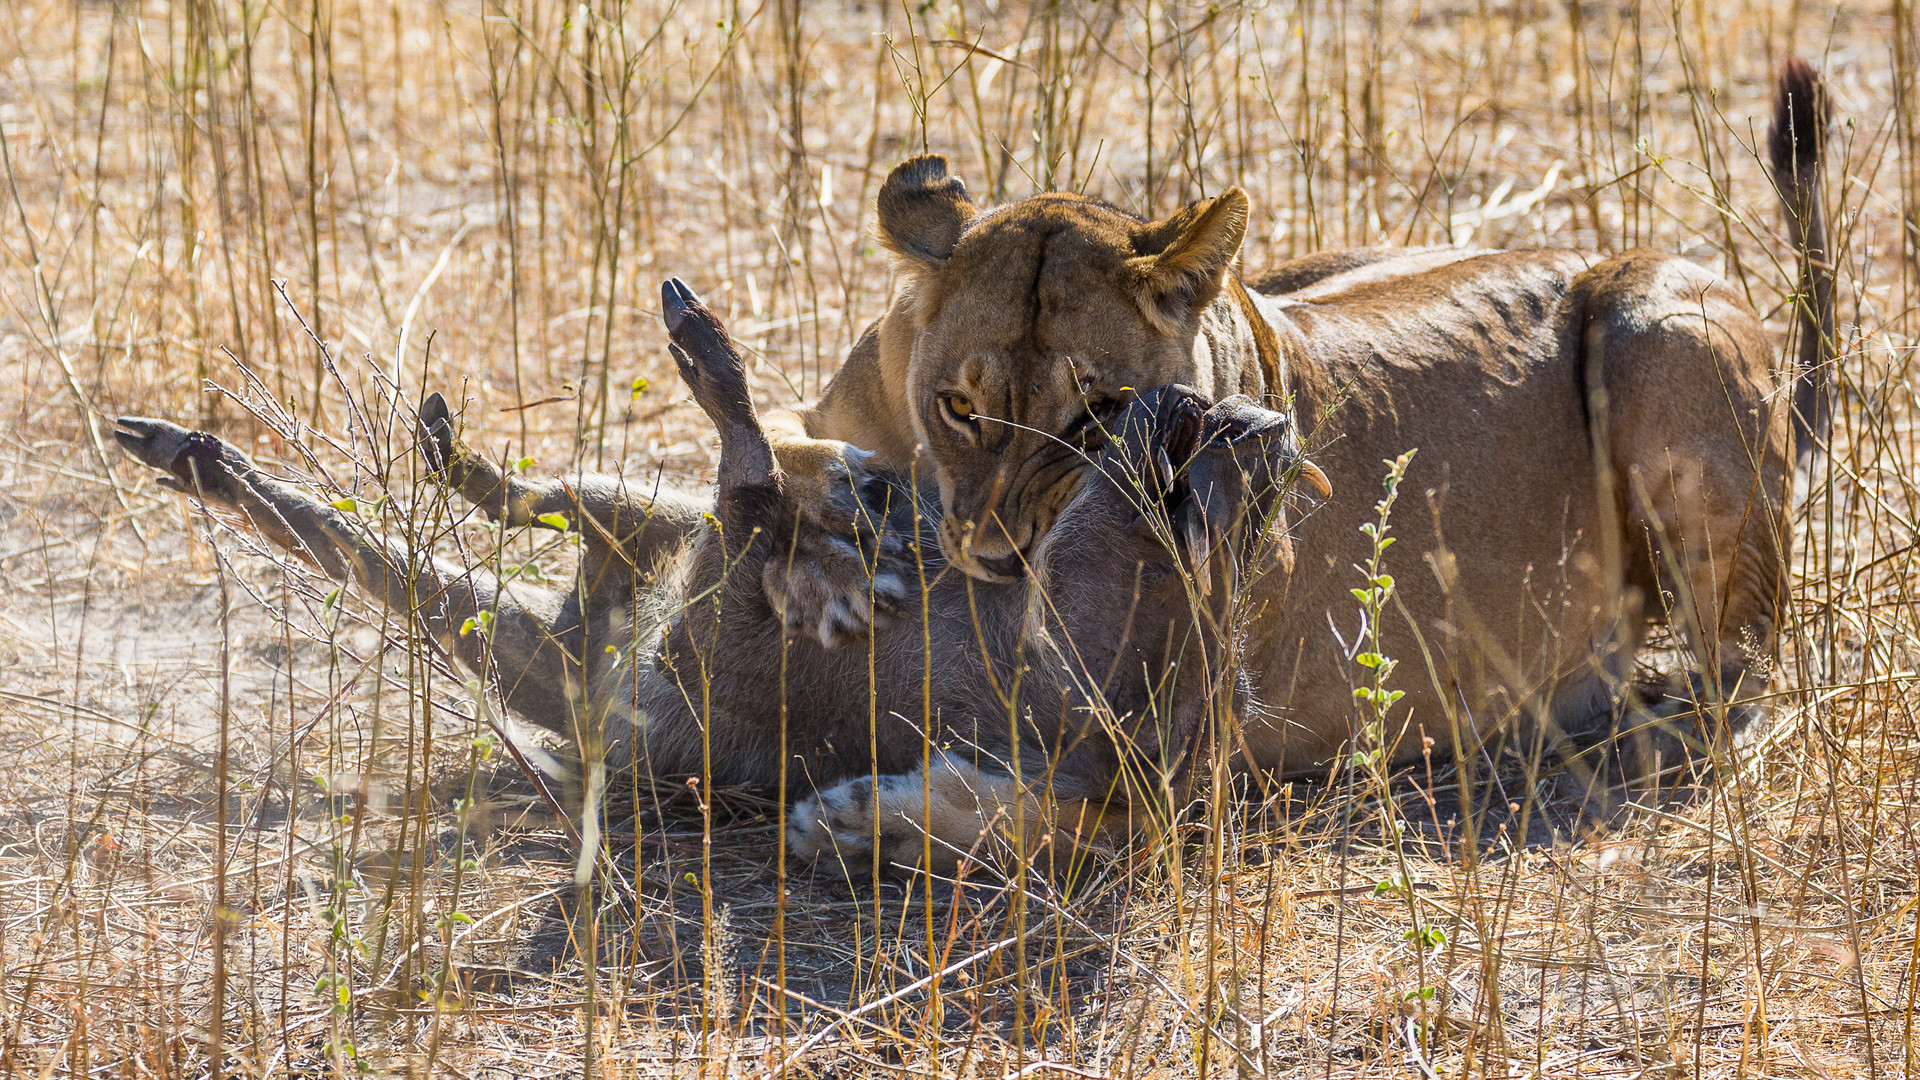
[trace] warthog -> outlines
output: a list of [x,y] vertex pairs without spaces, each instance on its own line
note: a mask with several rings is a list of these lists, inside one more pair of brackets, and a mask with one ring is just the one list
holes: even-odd
[[557,591],[414,555],[299,486],[268,474],[234,445],[159,419],[122,417],[115,437],[131,456],[164,472],[161,483],[238,513],[266,538],[415,619],[468,668],[494,679],[511,710],[575,741],[589,759],[671,775],[810,793],[790,816],[792,849],[805,858],[847,848],[890,862],[950,864],[986,837],[1010,835],[1015,820],[1030,843],[1056,836],[1078,843],[1123,828],[1188,762],[1211,705],[1235,692],[1222,657],[1238,568],[1272,557],[1253,548],[1287,542],[1275,525],[1285,478],[1302,465],[1291,417],[1236,398],[1212,404],[1178,385],[1139,395],[1116,418],[1087,483],[1052,527],[1028,581],[984,584],[945,569],[925,506],[903,476],[875,473],[861,503],[886,509],[871,527],[914,538],[920,561],[901,616],[877,632],[869,649],[833,649],[791,628],[769,602],[762,578],[780,572],[810,526],[790,509],[783,476],[750,399],[741,359],[718,320],[677,280],[662,287],[666,322],[680,372],[721,436],[714,497],[632,492],[615,476],[538,480],[506,474],[457,439],[445,400],[435,393],[420,408],[421,449],[435,475],[507,525],[564,524],[582,537],[577,585]]

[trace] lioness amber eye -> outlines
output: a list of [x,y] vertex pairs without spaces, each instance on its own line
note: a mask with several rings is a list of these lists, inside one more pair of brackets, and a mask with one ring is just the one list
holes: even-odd
[[961,420],[971,420],[974,414],[973,405],[969,397],[961,395],[948,395],[944,398],[948,409],[955,417]]

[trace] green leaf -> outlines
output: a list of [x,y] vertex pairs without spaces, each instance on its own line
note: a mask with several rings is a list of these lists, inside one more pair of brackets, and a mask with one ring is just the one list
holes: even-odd
[[511,464],[514,471],[525,473],[535,465],[535,459],[529,455],[518,459]]
[[355,499],[351,497],[344,497],[328,504],[333,508],[348,513],[358,513],[358,505]]
[[549,512],[538,516],[536,520],[540,523],[558,531],[567,531],[571,524],[564,515],[556,512]]
[[1383,659],[1377,652],[1363,652],[1354,657],[1355,662],[1370,669],[1378,667]]
[[1396,580],[1389,574],[1381,574],[1376,576],[1372,579],[1372,583],[1380,588],[1389,590],[1393,588]]
[[1351,595],[1360,603],[1364,605],[1371,605],[1374,598],[1373,590],[1367,589],[1355,588],[1350,590]]
[[340,599],[342,591],[341,587],[337,587],[325,596],[323,600],[323,610],[330,610],[336,606]]

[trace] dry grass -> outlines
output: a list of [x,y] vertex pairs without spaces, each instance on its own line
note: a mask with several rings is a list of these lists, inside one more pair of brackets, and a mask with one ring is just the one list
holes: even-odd
[[[0,7],[0,574],[0,1072],[14,1077],[403,1072],[470,1078],[583,1074],[1014,1075],[1844,1076],[1913,1071],[1920,737],[1916,721],[1916,227],[1920,174],[1913,9],[1768,2],[1144,4],[449,3],[16,0]],[[389,395],[466,384],[493,452],[696,480],[711,469],[710,433],[671,375],[651,297],[670,272],[705,290],[755,351],[763,403],[811,396],[887,297],[891,268],[866,238],[871,197],[890,163],[925,146],[954,155],[975,191],[995,200],[1072,186],[1146,213],[1240,182],[1256,201],[1248,265],[1348,243],[1647,246],[1682,252],[1733,277],[1784,333],[1790,259],[1753,145],[1764,130],[1771,71],[1792,50],[1824,69],[1837,101],[1831,170],[1845,390],[1833,457],[1800,516],[1785,684],[1800,691],[1764,750],[1695,799],[1568,836],[1552,783],[1510,776],[1476,835],[1437,768],[1395,788],[1414,831],[1411,900],[1372,887],[1395,874],[1376,792],[1358,780],[1298,786],[1169,857],[1102,863],[1065,899],[1038,883],[1010,898],[987,884],[927,893],[774,866],[774,808],[746,794],[641,793],[633,843],[616,834],[587,895],[573,889],[576,847],[564,824],[498,754],[470,697],[405,627],[327,599],[331,587],[203,522],[114,452],[105,419],[126,411],[187,419],[383,505],[392,528],[421,528]],[[209,380],[303,423],[295,447]],[[1446,935],[1432,950],[1406,939],[1414,915]],[[564,550],[510,554],[562,574]]]

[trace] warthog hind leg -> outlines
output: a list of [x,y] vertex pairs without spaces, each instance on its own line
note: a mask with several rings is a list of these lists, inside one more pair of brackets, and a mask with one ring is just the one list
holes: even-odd
[[412,617],[472,670],[497,679],[508,706],[533,722],[571,736],[580,690],[580,626],[576,608],[558,594],[517,583],[504,587],[486,571],[413,558],[407,550],[370,532],[359,519],[260,469],[248,455],[215,436],[152,418],[119,418],[115,438],[129,455],[164,473],[161,484],[239,513],[268,541],[311,560],[333,579],[353,582],[393,612]]

